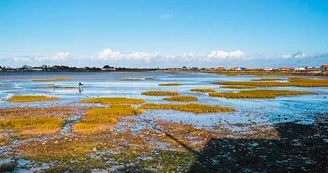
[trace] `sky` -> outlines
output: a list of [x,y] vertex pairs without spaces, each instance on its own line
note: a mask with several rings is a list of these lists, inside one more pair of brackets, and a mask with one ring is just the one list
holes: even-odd
[[170,0],[60,0],[0,0],[0,66],[18,67],[27,64],[33,66],[46,65],[93,66],[102,66],[106,64],[111,66],[140,67],[180,67],[184,66],[211,67],[224,66],[228,67],[241,66],[248,67],[309,66],[318,66],[324,63],[328,63],[328,0],[322,0]]

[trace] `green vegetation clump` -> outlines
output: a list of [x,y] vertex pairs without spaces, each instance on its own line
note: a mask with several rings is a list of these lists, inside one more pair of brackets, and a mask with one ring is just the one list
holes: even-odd
[[138,78],[123,78],[120,80],[125,81],[140,81],[142,79]]
[[101,97],[99,98],[94,98],[81,100],[78,102],[83,103],[93,103],[110,104],[140,104],[145,102],[145,100],[141,99],[132,98],[118,97]]
[[153,77],[147,77],[149,78],[145,78],[145,80],[155,80],[155,78]]
[[232,92],[215,92],[209,93],[210,96],[215,97],[235,98],[246,98],[251,99],[270,98],[275,98],[278,96],[286,96],[299,95],[314,94],[311,92],[299,91],[281,90],[249,90],[245,91],[241,91],[236,93]]
[[211,84],[224,85],[244,85],[248,86],[267,87],[288,87],[292,86],[299,87],[328,87],[328,79],[320,79],[302,78],[289,78],[288,82],[278,82],[272,81],[254,82],[234,82],[236,81],[230,82],[214,82]]
[[11,98],[7,99],[7,101],[14,102],[25,102],[42,101],[52,101],[59,100],[59,98],[57,97],[52,97],[37,95],[38,96],[26,95],[24,96],[12,96]]
[[142,114],[143,111],[139,109],[129,108],[131,109],[125,108],[95,108],[87,112],[82,121],[84,122],[103,123],[116,123],[118,118],[121,116],[134,116],[140,114]]
[[200,92],[217,92],[213,89],[209,88],[194,88],[189,91]]
[[284,80],[281,78],[259,78],[255,79],[251,79],[251,81],[271,81]]
[[220,86],[220,88],[224,88],[239,89],[249,89],[258,88],[256,86],[252,86],[242,85],[222,85],[224,86]]
[[51,130],[58,129],[62,127],[65,121],[59,118],[51,117],[40,117],[38,118],[10,118],[2,120],[0,120],[0,127],[3,128],[15,129],[17,130],[30,128],[34,129],[43,130]]
[[95,108],[87,112],[86,113],[81,122],[79,122],[73,125],[73,132],[76,133],[88,135],[89,134],[97,134],[102,133],[113,127],[113,124],[117,123],[120,116],[133,116],[138,115],[143,113],[144,112],[140,109],[135,109],[134,107],[133,109],[131,105],[127,105],[121,106],[116,105],[110,108]]
[[187,102],[192,101],[197,101],[198,99],[197,97],[193,96],[171,96],[173,97],[165,98],[164,99],[164,100],[169,101],[183,101]]
[[31,81],[33,82],[51,82],[62,81],[71,80],[71,78],[61,77],[63,78],[56,78],[42,79],[37,79]]
[[175,95],[179,95],[179,94],[178,92],[164,91],[148,91],[140,93],[143,95],[154,96],[168,96]]
[[180,86],[184,84],[179,83],[162,83],[164,84],[159,84],[159,86]]
[[147,103],[149,104],[144,104],[139,107],[142,109],[167,109],[179,111],[190,112],[198,114],[201,113],[207,113],[226,112],[230,112],[237,111],[233,108],[225,107],[208,105],[200,104],[161,104]]

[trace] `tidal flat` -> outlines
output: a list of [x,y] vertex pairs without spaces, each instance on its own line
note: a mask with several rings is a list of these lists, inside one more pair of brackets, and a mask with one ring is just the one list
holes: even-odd
[[[195,73],[152,72],[134,73],[115,72],[105,73],[30,73],[0,73],[0,172],[228,172],[326,172],[328,168],[328,114],[326,110],[328,103],[328,90],[326,79],[303,76],[296,78],[284,75],[269,79],[250,76],[223,76],[219,74]],[[83,83],[83,89],[46,89],[46,86],[57,84],[70,85]],[[32,99],[17,102],[9,100],[19,96],[45,96],[40,99],[29,101]],[[232,94],[235,99],[229,99],[231,93],[242,93],[248,97]],[[156,80],[121,80],[124,79],[145,79],[151,77]],[[184,85],[167,86],[159,84],[180,84]],[[233,84],[237,87],[219,87]],[[50,101],[43,98],[59,98]],[[71,80],[44,80],[47,79],[65,79]],[[188,103],[180,101],[193,101]]]

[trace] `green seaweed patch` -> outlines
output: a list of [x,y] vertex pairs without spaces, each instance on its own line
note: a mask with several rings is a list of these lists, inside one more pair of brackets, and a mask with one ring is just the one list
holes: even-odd
[[187,104],[162,104],[148,103],[140,106],[141,109],[163,109],[174,110],[178,111],[191,112],[196,114],[205,113],[227,112],[232,112],[237,111],[233,108],[225,107],[208,105],[200,104],[191,104],[193,103]]

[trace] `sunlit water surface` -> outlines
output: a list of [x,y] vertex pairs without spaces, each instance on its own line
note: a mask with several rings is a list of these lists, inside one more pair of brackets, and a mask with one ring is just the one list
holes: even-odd
[[[0,98],[8,98],[14,95],[46,95],[59,97],[61,100],[54,102],[44,102],[16,103],[0,101],[0,108],[16,106],[33,106],[42,107],[72,105],[84,105],[77,100],[93,97],[118,97],[141,98],[150,103],[169,103],[161,97],[147,96],[141,95],[141,92],[152,90],[177,91],[182,95],[190,95],[197,96],[199,100],[198,103],[232,107],[239,111],[231,113],[201,114],[195,115],[196,114],[175,111],[159,110],[146,111],[141,117],[144,119],[153,119],[153,118],[178,122],[190,123],[198,126],[209,127],[217,124],[220,120],[231,123],[244,123],[248,121],[250,116],[253,121],[261,123],[274,123],[288,121],[297,121],[303,123],[312,123],[315,114],[327,112],[328,98],[328,87],[314,88],[290,87],[266,87],[266,89],[281,89],[311,91],[317,93],[313,95],[307,95],[287,97],[279,97],[275,99],[228,99],[211,97],[204,93],[191,92],[190,88],[212,88],[218,91],[238,91],[238,89],[225,89],[210,83],[216,81],[249,81],[253,78],[260,78],[255,76],[226,76],[213,74],[199,73],[171,73],[149,72],[141,73],[133,72],[84,72],[80,73],[76,72],[35,72],[33,73],[0,73]],[[58,84],[72,85],[76,85],[81,81],[84,85],[82,92],[77,89],[45,89],[46,86]],[[73,80],[56,82],[32,82],[32,79],[41,79],[54,78],[57,77],[69,77]],[[181,83],[185,84],[181,86],[157,86],[161,83],[174,83]],[[141,81],[121,81],[122,78],[141,78]],[[153,76],[156,80],[143,80]],[[287,77],[279,77],[287,80]]]

